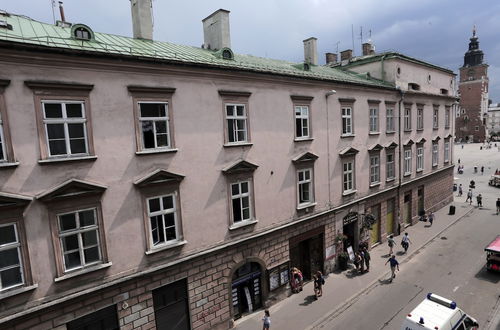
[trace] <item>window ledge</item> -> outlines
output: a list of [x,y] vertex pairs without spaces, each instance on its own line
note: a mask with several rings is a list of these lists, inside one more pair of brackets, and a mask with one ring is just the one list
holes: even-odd
[[433,164],[432,166],[433,168],[437,168],[438,166],[438,164]]
[[386,134],[394,134],[397,132],[395,131],[386,131]]
[[55,158],[50,158],[46,159],[38,160],[38,163],[42,165],[44,164],[61,163],[77,161],[93,161],[97,160],[97,156],[93,155],[94,156],[85,156],[75,157]]
[[387,177],[386,182],[390,182],[395,181],[396,178],[394,177],[390,178],[388,178]]
[[450,126],[445,126],[445,129],[450,129]]
[[66,274],[56,278],[54,280],[56,283],[61,281],[85,274],[99,270],[110,267],[112,264],[112,262],[107,262],[109,263],[104,263],[93,266],[72,272]]
[[346,138],[355,137],[355,134],[341,134],[341,138]]
[[376,132],[369,132],[369,135],[380,135],[380,132],[378,131]]
[[416,172],[418,173],[423,172],[423,169],[417,169]]
[[135,154],[138,155],[156,154],[163,153],[174,153],[178,151],[178,149],[177,148],[174,148],[170,149],[156,149],[146,150],[136,151]]
[[312,141],[315,139],[311,137],[306,137],[308,138],[294,138],[294,142]]
[[424,131],[424,128],[418,128],[416,129],[419,133],[420,132]]
[[245,227],[253,225],[259,222],[258,221],[257,219],[251,219],[253,220],[242,221],[238,223],[232,224],[229,228],[230,231]]
[[377,183],[371,183],[369,187],[371,188],[380,186],[381,183],[379,182],[375,182]]
[[448,161],[444,161],[444,164],[449,164],[450,163],[449,159]]
[[433,130],[438,130],[440,128],[438,127],[433,127]]
[[250,142],[245,142],[243,143],[226,143],[222,146],[225,148],[236,147],[240,147],[251,146],[254,144]]
[[404,129],[403,131],[406,133],[408,133],[412,132],[412,129]]
[[3,168],[9,168],[16,167],[21,163],[17,162],[0,162],[0,169]]
[[308,208],[313,207],[318,204],[315,202],[310,202],[312,203],[298,205],[296,208],[298,210],[303,210]]
[[188,244],[186,240],[181,240],[183,241],[177,241],[170,243],[158,248],[148,250],[144,253],[147,255],[150,255],[155,253],[163,251]]
[[28,286],[23,286],[17,287],[10,289],[6,289],[4,293],[0,293],[0,300],[30,291],[35,290],[37,287],[38,289],[38,284],[35,283],[35,284]]
[[343,192],[342,195],[342,196],[346,196],[351,195],[357,192],[357,190],[355,189],[351,190],[348,190]]
[[406,177],[411,176],[411,172],[406,172],[408,173],[404,173],[403,176]]

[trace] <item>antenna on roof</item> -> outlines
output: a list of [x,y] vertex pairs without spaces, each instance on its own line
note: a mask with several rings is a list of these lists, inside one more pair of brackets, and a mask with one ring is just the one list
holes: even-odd
[[53,23],[56,24],[55,11],[55,0],[49,0],[51,1],[51,5],[53,18]]
[[352,49],[354,55],[355,46],[354,41],[354,33],[353,24],[351,24],[351,28],[352,42]]
[[337,41],[336,44],[336,54],[340,53],[339,52],[339,47],[340,41]]

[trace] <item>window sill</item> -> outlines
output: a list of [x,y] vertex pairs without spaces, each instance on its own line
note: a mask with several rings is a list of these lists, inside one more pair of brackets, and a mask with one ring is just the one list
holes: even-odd
[[231,231],[241,228],[253,225],[257,223],[258,223],[258,221],[257,219],[253,219],[253,220],[242,221],[238,223],[232,224],[229,228],[230,232]]
[[394,134],[397,132],[395,131],[386,131],[386,134]]
[[112,262],[110,262],[106,263],[100,264],[72,272],[66,274],[61,276],[54,279],[54,282],[59,282],[85,274],[99,270],[103,269],[108,268],[112,265]]
[[355,134],[343,134],[342,133],[341,138],[348,138],[355,137]]
[[351,190],[348,190],[343,192],[342,195],[343,196],[348,196],[353,194],[357,192],[357,190],[355,189]]
[[403,174],[404,177],[408,177],[411,176],[411,172],[408,172]]
[[423,169],[417,169],[416,172],[418,173],[423,172]]
[[35,290],[37,287],[38,289],[38,284],[32,284],[34,285],[27,286],[23,286],[15,287],[10,289],[6,289],[5,292],[1,293],[0,294],[0,300],[20,294],[30,291]]
[[438,130],[440,128],[438,127],[433,127],[433,130]]
[[50,158],[46,159],[38,160],[38,163],[42,165],[44,164],[61,163],[77,161],[93,161],[97,160],[97,156],[83,156],[79,157],[75,157],[57,158]]
[[378,131],[376,132],[369,132],[369,135],[374,135],[375,136],[376,135],[380,135],[380,132]]
[[433,163],[432,168],[437,168],[438,166],[438,164],[434,164]]
[[222,146],[225,148],[236,147],[240,147],[251,146],[254,144],[250,142],[245,142],[243,143],[226,143]]
[[178,151],[178,149],[177,148],[174,148],[170,149],[156,149],[146,150],[136,151],[135,154],[138,155],[158,154],[163,153],[174,153]]
[[410,133],[413,131],[410,129],[404,129],[403,132],[406,133]]
[[381,183],[379,182],[375,182],[377,183],[371,183],[369,187],[372,188],[380,186]]
[[146,255],[150,255],[155,253],[163,251],[188,244],[186,240],[181,240],[183,241],[176,241],[154,249],[147,250],[145,253]]
[[388,178],[387,177],[386,182],[390,182],[395,181],[396,178],[394,177],[390,178]]
[[16,167],[21,163],[17,162],[0,162],[0,169],[3,168],[9,168]]
[[294,138],[294,142],[312,141],[315,139],[311,137],[306,137],[308,138]]
[[421,132],[424,131],[424,128],[417,128],[417,132]]
[[445,126],[445,129],[450,129],[450,126]]
[[298,210],[303,210],[308,208],[313,207],[318,204],[315,202],[313,202],[311,203],[298,205],[296,208]]

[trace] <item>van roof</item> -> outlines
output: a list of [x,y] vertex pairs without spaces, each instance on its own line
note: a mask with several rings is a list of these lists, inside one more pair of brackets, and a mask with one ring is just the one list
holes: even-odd
[[[415,323],[419,323],[421,316],[424,321],[423,327],[419,327],[419,329],[430,329],[434,330],[436,325],[440,329],[452,329],[455,324],[461,319],[463,312],[458,308],[453,309],[439,303],[433,301],[426,299],[415,308],[407,318],[408,319]],[[444,326],[449,325],[446,327]]]

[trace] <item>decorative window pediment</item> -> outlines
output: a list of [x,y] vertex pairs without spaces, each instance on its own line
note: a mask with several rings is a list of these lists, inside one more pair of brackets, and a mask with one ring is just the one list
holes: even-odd
[[422,144],[426,142],[426,139],[422,137],[420,139],[415,142],[418,144]]
[[387,149],[395,149],[398,145],[397,143],[393,142],[392,142],[384,147]]
[[368,148],[368,151],[372,152],[379,151],[383,149],[383,146],[377,143],[373,145]]
[[234,163],[223,169],[222,170],[223,173],[227,175],[232,174],[247,173],[255,171],[258,167],[258,165],[256,165],[247,161],[243,160],[240,160],[235,163]]
[[415,142],[411,139],[408,140],[402,144],[405,146],[410,146],[414,144]]
[[86,196],[93,195],[102,194],[107,188],[107,186],[95,183],[93,183],[77,179],[71,179],[36,196],[37,199],[43,202],[49,202],[61,200],[71,198],[78,198]]
[[306,162],[314,162],[317,158],[318,160],[318,156],[310,152],[305,152],[301,154],[292,159],[292,162],[298,164]]
[[142,187],[160,184],[164,184],[177,183],[181,182],[185,177],[182,175],[169,172],[163,169],[158,169],[150,173],[143,177],[135,181],[134,180],[134,185],[139,186],[137,187]]
[[339,155],[342,157],[354,156],[355,155],[360,151],[352,147],[347,147],[339,152]]
[[447,134],[449,135],[445,136],[445,139],[449,139],[454,137],[453,136],[452,134]]
[[435,137],[431,140],[434,142],[438,142],[441,138],[438,136],[436,137]]
[[24,207],[28,205],[33,199],[33,198],[27,196],[9,193],[4,192],[0,192],[0,210],[4,210],[9,208],[13,208]]

